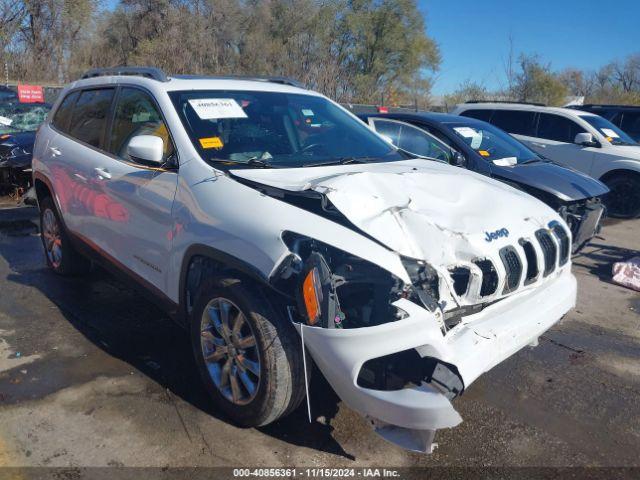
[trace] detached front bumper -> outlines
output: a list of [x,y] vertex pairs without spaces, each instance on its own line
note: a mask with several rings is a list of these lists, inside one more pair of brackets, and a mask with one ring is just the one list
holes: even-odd
[[403,298],[393,304],[409,315],[404,319],[377,326],[353,329],[326,329],[295,324],[314,360],[341,399],[352,408],[371,420],[377,432],[387,439],[408,449],[430,452],[435,430],[457,426],[462,420],[443,391],[431,384],[424,382],[419,386],[397,390],[376,390],[359,386],[356,380],[365,361],[414,348],[420,357],[429,357],[455,367],[465,388],[482,374],[527,345],[534,344],[543,333],[556,323],[576,304],[576,280],[568,268],[563,268],[541,286],[508,297],[475,314],[463,318],[460,323],[443,335],[435,314]]

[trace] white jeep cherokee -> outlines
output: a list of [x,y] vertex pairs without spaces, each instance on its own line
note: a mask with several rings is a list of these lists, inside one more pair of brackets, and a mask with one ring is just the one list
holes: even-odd
[[413,159],[389,144],[344,109],[323,96],[278,79],[168,77],[156,69],[128,68],[92,71],[66,88],[37,136],[33,164],[47,263],[59,274],[75,274],[88,267],[86,257],[116,268],[156,297],[177,320],[190,330],[193,350],[206,387],[217,406],[242,426],[266,425],[291,412],[304,399],[308,368],[304,348],[344,402],[367,418],[382,437],[409,449],[430,452],[435,430],[455,426],[462,420],[450,402],[480,375],[528,344],[532,344],[576,304],[576,282],[571,270],[569,229],[556,212],[532,197],[484,176],[427,159]]

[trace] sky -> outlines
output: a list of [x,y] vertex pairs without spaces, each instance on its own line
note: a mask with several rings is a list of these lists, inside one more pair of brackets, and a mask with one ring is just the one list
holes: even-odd
[[573,67],[584,69],[595,69],[616,59],[623,59],[631,53],[640,52],[640,0],[617,0],[613,2],[585,0],[419,0],[418,5],[426,21],[427,34],[439,44],[442,60],[432,93],[438,95],[452,92],[464,81],[469,80],[481,83],[490,90],[505,86],[504,64],[509,52],[509,35],[513,40],[513,48],[516,53],[536,53],[555,70]]

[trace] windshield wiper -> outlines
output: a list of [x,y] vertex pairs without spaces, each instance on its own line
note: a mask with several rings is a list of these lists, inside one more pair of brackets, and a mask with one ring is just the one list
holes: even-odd
[[241,161],[231,160],[225,159],[213,158],[208,160],[209,162],[218,163],[222,163],[230,165],[247,166],[251,166],[257,168],[274,168],[271,164],[262,160],[255,158],[251,158],[245,161]]
[[301,165],[304,167],[322,166],[339,165],[343,165],[361,163],[366,163],[372,160],[378,160],[374,157],[341,157],[330,161],[325,162],[309,163]]

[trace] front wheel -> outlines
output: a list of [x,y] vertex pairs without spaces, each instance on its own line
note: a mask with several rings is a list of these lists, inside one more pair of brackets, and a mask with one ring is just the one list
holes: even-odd
[[608,213],[611,216],[621,218],[634,218],[640,215],[640,175],[630,172],[615,175],[604,182],[610,190],[607,201]]
[[191,337],[194,354],[205,387],[216,405],[236,423],[248,427],[266,425],[287,414],[299,405],[304,396],[304,374],[300,340],[292,325],[272,308],[261,289],[256,286],[235,280],[226,279],[222,282],[210,281],[200,288],[191,318]]

